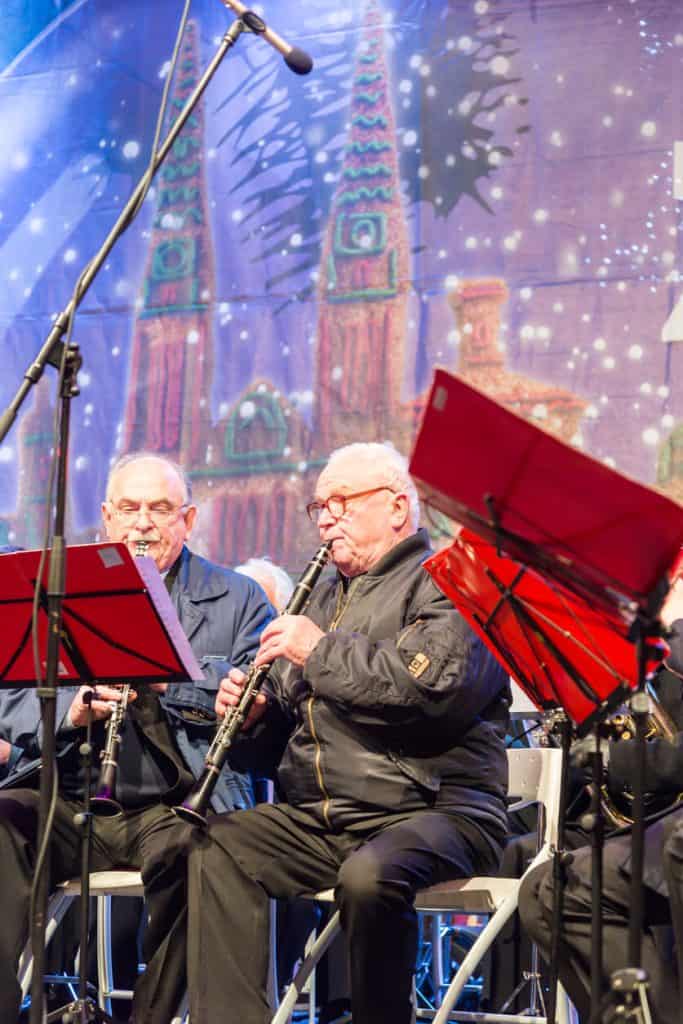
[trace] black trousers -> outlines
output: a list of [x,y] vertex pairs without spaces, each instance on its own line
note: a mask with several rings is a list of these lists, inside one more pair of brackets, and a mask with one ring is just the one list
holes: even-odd
[[[673,892],[678,909],[673,918],[680,957],[683,938],[681,903],[683,896],[683,829],[669,833],[659,822],[647,829],[646,841],[664,892],[646,885],[644,895],[645,929],[643,936],[641,962],[650,979],[650,1007],[656,1024],[680,1024],[683,1014],[679,1001],[677,975],[672,958],[666,955],[657,940],[657,927],[672,923],[672,906],[666,894],[666,888]],[[568,866],[563,898],[563,913],[559,960],[559,975],[583,1022],[588,1022],[590,1014],[590,961],[592,941],[591,914],[591,849],[584,847],[574,853]],[[602,909],[603,915],[603,986],[607,992],[611,973],[628,965],[628,931],[631,901],[630,878],[624,866],[629,860],[631,835],[620,835],[607,840],[604,849]],[[534,870],[521,887],[519,909],[522,922],[547,959],[550,953],[553,891],[551,862]]]
[[[144,951],[148,968],[136,987],[134,1004],[136,1021],[140,1024],[169,1024],[186,987],[184,948],[182,937],[186,899],[186,858],[189,826],[178,820],[167,807],[159,804],[139,811],[128,811],[112,818],[93,818],[91,857],[91,870],[103,870],[118,867],[140,869],[144,883],[147,917]],[[10,1024],[19,1018],[20,991],[16,976],[19,957],[28,935],[30,892],[34,865],[38,810],[38,794],[32,790],[13,790],[0,797],[0,904],[2,908],[2,925],[0,929],[0,1021]],[[48,860],[50,886],[80,874],[80,833],[72,821],[80,805],[58,797]],[[173,928],[168,923],[176,921],[180,932]]]
[[498,851],[471,821],[461,817],[427,810],[407,816],[388,817],[366,833],[327,833],[312,816],[284,804],[265,805],[213,819],[206,835],[196,841],[189,862],[188,976],[192,1024],[267,1024],[272,1015],[266,996],[269,936],[269,896],[286,899],[334,886],[349,951],[353,1024],[408,1024],[411,1018],[411,985],[417,951],[417,923],[413,903],[416,890],[446,879],[496,871]]

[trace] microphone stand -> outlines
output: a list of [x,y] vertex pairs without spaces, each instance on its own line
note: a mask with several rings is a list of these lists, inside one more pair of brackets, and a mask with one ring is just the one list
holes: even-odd
[[[66,484],[70,418],[70,399],[78,394],[76,375],[81,363],[77,347],[63,341],[78,308],[117,240],[130,225],[139,211],[149,186],[149,180],[156,174],[188,120],[225,55],[245,31],[261,35],[285,56],[286,63],[297,73],[305,75],[313,66],[306,54],[287,44],[267,27],[263,19],[239,5],[239,15],[225,33],[214,55],[153,158],[147,171],[140,180],[101,247],[82,272],[70,301],[56,319],[40,351],[25,373],[17,392],[0,418],[0,444],[5,439],[23,403],[33,386],[38,383],[47,365],[66,366],[60,394],[59,441],[57,452],[57,488],[54,511],[54,527],[50,558],[47,594],[48,631],[45,679],[36,691],[41,703],[43,762],[40,787],[37,840],[37,848],[47,847],[49,837],[47,828],[56,780],[54,763],[56,747],[56,703],[65,577],[65,534]],[[30,1024],[43,1024],[45,944],[48,885],[46,867],[39,864],[34,884],[31,930],[34,965],[31,993]],[[81,957],[86,957],[86,950],[81,949]]]
[[37,849],[44,848],[45,857],[37,862],[31,925],[31,939],[34,961],[31,991],[30,1024],[42,1024],[44,995],[43,980],[45,969],[45,935],[48,893],[48,873],[46,869],[49,836],[46,828],[57,783],[55,768],[56,742],[56,685],[58,676],[66,566],[64,529],[66,501],[67,459],[70,419],[70,400],[78,394],[77,373],[82,361],[76,345],[69,345],[64,354],[64,373],[60,381],[59,440],[57,452],[57,486],[55,502],[55,523],[51,550],[47,591],[48,628],[45,683],[36,689],[41,707],[43,764],[40,780]]

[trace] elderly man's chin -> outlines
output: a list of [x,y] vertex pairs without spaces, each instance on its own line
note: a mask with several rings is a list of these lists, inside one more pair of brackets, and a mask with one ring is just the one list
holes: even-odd
[[346,576],[354,576],[358,571],[358,555],[352,551],[344,539],[333,539],[331,550],[331,560],[342,574]]

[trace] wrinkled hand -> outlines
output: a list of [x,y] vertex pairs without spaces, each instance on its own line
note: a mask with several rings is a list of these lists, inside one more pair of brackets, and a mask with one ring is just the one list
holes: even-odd
[[255,661],[256,666],[270,663],[279,657],[283,657],[299,667],[303,666],[321,638],[326,634],[306,616],[282,614],[272,621],[263,632],[259,649]]
[[[81,727],[87,725],[88,715],[88,707],[83,695],[89,692],[94,694],[90,704],[92,720],[102,720],[108,718],[112,712],[111,703],[120,702],[122,694],[119,687],[101,685],[94,688],[89,686],[82,686],[76,695],[69,709],[69,718],[73,727]],[[136,699],[137,695],[136,691],[130,690],[128,699],[129,703]]]
[[[240,669],[232,668],[227,677],[221,680],[215,703],[215,712],[220,719],[232,708],[237,706],[243,689],[246,676]],[[250,729],[264,713],[267,703],[267,699],[265,695],[259,692],[255,696],[247,716],[242,726],[243,731]]]

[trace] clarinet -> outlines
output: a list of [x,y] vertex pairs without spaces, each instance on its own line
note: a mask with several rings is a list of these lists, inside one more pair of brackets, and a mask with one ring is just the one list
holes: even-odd
[[[114,816],[122,811],[121,806],[114,797],[118,768],[118,760],[122,729],[126,714],[131,685],[127,683],[121,688],[121,701],[112,702],[112,711],[106,725],[105,744],[100,756],[101,764],[97,790],[91,801],[92,813],[102,817]],[[141,539],[136,541],[135,557],[144,557],[150,541]]]
[[[207,822],[206,815],[210,799],[232,743],[239,732],[261,687],[265,682],[273,663],[267,663],[257,667],[253,665],[248,670],[238,704],[226,713],[216,732],[205,758],[203,773],[182,804],[173,808],[174,814],[191,823],[205,828]],[[297,615],[302,613],[328,559],[331,543],[326,541],[317,551],[299,580],[287,605],[281,614]]]

